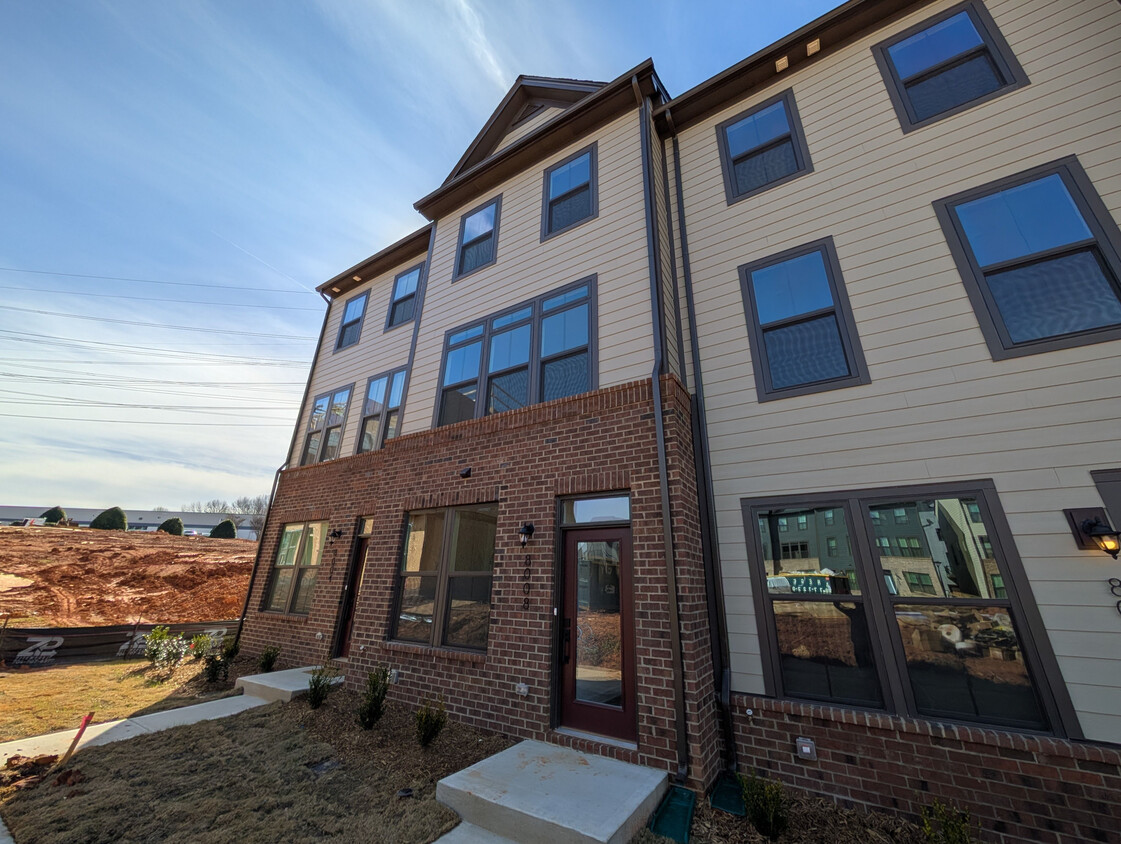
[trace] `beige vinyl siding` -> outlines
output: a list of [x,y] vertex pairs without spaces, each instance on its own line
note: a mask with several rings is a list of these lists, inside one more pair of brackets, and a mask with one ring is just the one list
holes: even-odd
[[[605,126],[594,136],[584,136],[546,160],[438,221],[427,293],[404,418],[404,433],[431,428],[439,383],[445,334],[448,330],[593,274],[598,274],[598,384],[603,387],[649,377],[653,359],[639,125],[637,109]],[[598,141],[599,216],[545,241],[540,242],[543,174],[547,168],[593,141]],[[461,214],[498,195],[502,195],[496,263],[451,283],[457,248]]]
[[[341,441],[340,456],[349,456],[355,453],[367,380],[372,376],[407,364],[413,330],[413,322],[404,323],[384,332],[395,276],[425,261],[425,252],[420,254],[332,301],[315,371],[312,375],[307,400],[301,409],[294,446],[289,458],[289,465],[298,465],[307,435],[307,427],[315,397],[353,383],[354,387]],[[336,352],[341,320],[347,302],[364,291],[369,293],[358,343]]]
[[495,147],[494,152],[500,151],[529,134],[566,110],[558,107],[546,107],[540,112],[508,132]]
[[658,138],[651,118],[649,127],[651,142],[653,202],[655,214],[655,226],[658,233],[658,253],[656,257],[660,273],[665,349],[664,353],[666,370],[682,378],[683,357],[678,342],[679,337],[678,324],[680,312],[675,299],[675,276],[673,260],[673,244],[670,230],[671,216],[666,201],[666,189],[665,148]]
[[678,306],[678,319],[681,331],[683,359],[681,364],[685,378],[691,392],[697,392],[691,348],[691,331],[689,319],[688,300],[684,279],[685,269],[684,250],[680,235],[680,224],[677,200],[677,180],[674,162],[672,141],[668,140],[663,143],[663,155],[667,163],[667,174],[670,197],[668,241],[672,257],[672,264],[676,271],[674,282]]
[[[1111,342],[993,362],[931,202],[1074,153],[1116,220],[1121,215],[1121,8],[1114,0],[996,0],[986,3],[1031,84],[904,136],[871,52],[872,45],[954,4],[936,2],[717,113],[680,134],[686,218],[709,426],[735,690],[764,691],[739,499],[778,494],[993,478],[1062,672],[1087,738],[1121,742],[1121,621],[1105,583],[1108,558],[1076,549],[1061,509],[1102,506],[1088,470],[1121,465],[1121,342]],[[737,266],[825,236],[833,236],[871,378],[868,385],[757,404]],[[731,206],[726,203],[715,134],[717,123],[792,85],[815,171]]]

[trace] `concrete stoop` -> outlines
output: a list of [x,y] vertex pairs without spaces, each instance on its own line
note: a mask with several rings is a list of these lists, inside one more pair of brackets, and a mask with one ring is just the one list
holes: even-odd
[[441,780],[437,785],[437,800],[457,812],[464,823],[438,840],[438,844],[503,844],[507,842],[539,842],[551,844],[626,844],[642,828],[668,789],[667,773],[542,742],[525,741]]
[[[307,666],[298,668],[240,677],[235,681],[235,689],[242,689],[246,695],[269,701],[289,701],[307,694],[310,673],[319,666]],[[341,684],[344,678],[339,676],[332,679],[332,684]]]

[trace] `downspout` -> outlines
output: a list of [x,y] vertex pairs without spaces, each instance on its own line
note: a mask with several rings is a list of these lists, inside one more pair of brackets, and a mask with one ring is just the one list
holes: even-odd
[[687,780],[689,760],[685,699],[684,666],[682,651],[677,585],[673,551],[673,542],[662,392],[660,379],[664,369],[664,319],[657,229],[653,203],[654,196],[649,125],[650,112],[649,101],[642,95],[636,77],[632,77],[632,86],[640,105],[640,129],[645,215],[646,219],[649,275],[650,279],[654,352],[654,362],[651,376],[657,446],[663,532],[663,545],[669,602],[674,699],[676,720],[677,782],[683,783]]
[[317,345],[300,405],[300,413],[294,428],[284,463],[276,470],[264,521],[258,535],[258,547],[235,637],[235,648],[239,645],[253,590],[261,564],[261,552],[265,535],[268,528],[281,473],[287,468],[301,428],[303,413],[310,391],[311,385],[325,337],[325,332],[330,312],[331,299],[320,291],[320,295],[328,306],[325,312]]

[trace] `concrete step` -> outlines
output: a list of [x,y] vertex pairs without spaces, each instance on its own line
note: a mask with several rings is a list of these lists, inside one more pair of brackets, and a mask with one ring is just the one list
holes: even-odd
[[[310,673],[319,666],[306,666],[298,668],[240,677],[235,681],[235,688],[243,689],[244,694],[270,701],[290,701],[307,693]],[[332,679],[332,684],[341,684],[344,678],[340,675]]]
[[[519,844],[516,841],[497,835],[471,823],[462,822],[456,827],[436,840],[435,844]],[[4,844],[1,838],[0,844]]]
[[460,814],[464,822],[513,841],[562,844],[626,844],[648,820],[668,788],[668,778],[664,772],[537,741],[525,741],[441,780],[437,785],[437,800]]

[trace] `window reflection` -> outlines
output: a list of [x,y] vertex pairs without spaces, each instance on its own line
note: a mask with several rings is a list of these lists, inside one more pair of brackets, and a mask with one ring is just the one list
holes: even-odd
[[784,692],[790,695],[860,705],[881,706],[882,702],[879,683],[874,665],[871,644],[864,608],[860,603],[838,601],[829,602],[776,601],[773,603]]

